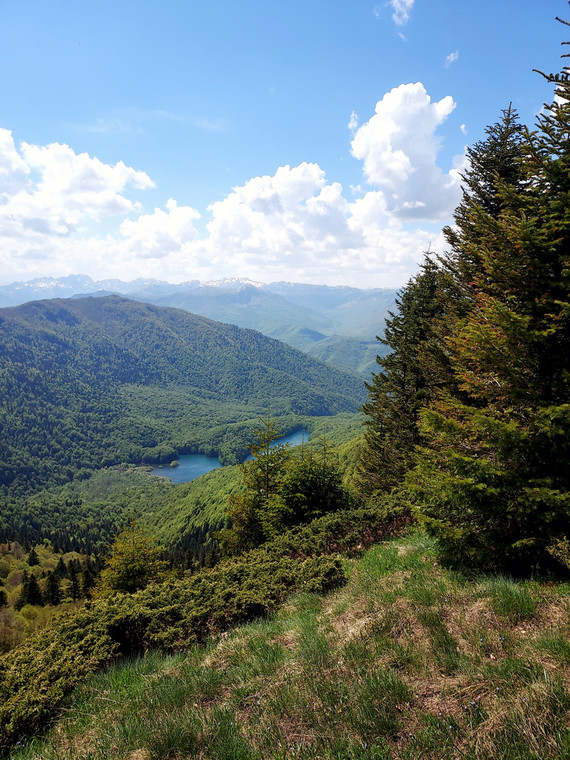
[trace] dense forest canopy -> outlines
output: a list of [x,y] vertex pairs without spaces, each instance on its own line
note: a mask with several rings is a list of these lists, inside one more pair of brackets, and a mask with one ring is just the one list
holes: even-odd
[[359,383],[350,374],[328,367],[281,343],[253,331],[221,324],[175,309],[157,307],[114,296],[98,298],[40,301],[0,310],[0,395],[6,400],[1,409],[0,483],[6,496],[27,494],[50,482],[64,482],[83,472],[123,462],[147,463],[172,461],[181,450],[217,454],[228,464],[245,455],[251,428],[248,422],[270,407],[275,415],[324,415],[356,410],[363,398]]

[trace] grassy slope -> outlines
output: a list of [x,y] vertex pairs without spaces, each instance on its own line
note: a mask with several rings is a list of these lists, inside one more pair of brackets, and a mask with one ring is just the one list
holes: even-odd
[[570,612],[568,584],[515,583],[505,578],[478,577],[469,579],[439,567],[433,543],[419,532],[375,546],[358,558],[345,560],[349,583],[325,597],[307,593],[294,596],[272,619],[248,624],[177,656],[154,654],[123,662],[78,687],[59,722],[44,740],[35,740],[10,755],[15,760],[70,758],[153,760],[165,758],[259,759],[304,758],[435,760],[496,758],[516,760],[570,757],[570,673]]

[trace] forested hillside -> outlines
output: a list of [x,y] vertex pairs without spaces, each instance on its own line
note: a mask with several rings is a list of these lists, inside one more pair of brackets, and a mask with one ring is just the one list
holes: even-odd
[[395,300],[395,290],[387,288],[365,290],[349,287],[334,287],[280,282],[256,286],[237,283],[232,287],[199,286],[156,296],[148,292],[133,293],[133,297],[161,305],[175,306],[220,321],[258,330],[269,336],[285,342],[320,360],[342,368],[355,370],[367,377],[373,369],[378,347],[375,338]]
[[114,280],[95,281],[83,275],[72,275],[58,279],[49,277],[0,287],[0,306],[11,306],[38,299],[92,295],[122,294],[129,298],[162,306],[176,307],[217,321],[257,330],[301,350],[318,359],[339,367],[357,371],[368,377],[373,368],[378,347],[375,338],[394,303],[396,291],[390,288],[361,289],[341,286],[336,287],[282,282],[262,284],[244,280],[235,280],[206,283],[192,281],[175,284],[152,280],[136,280],[129,282]]
[[182,311],[157,307],[112,296],[108,297],[33,302],[0,311],[0,395],[5,401],[1,408],[0,479],[4,493],[19,494],[30,492],[49,482],[64,482],[82,471],[122,462],[163,462],[175,459],[179,451],[199,450],[219,454],[228,463],[245,454],[251,429],[247,422],[270,407],[274,415],[325,415],[343,411],[356,411],[362,399],[361,385],[354,377],[332,369],[283,344],[252,331],[217,323]]
[[[555,93],[530,130],[510,105],[469,150],[461,201],[445,234],[447,250],[427,258],[401,292],[386,325],[377,371],[367,386],[365,436],[359,436],[355,411],[361,401],[360,382],[259,334],[178,311],[111,297],[35,302],[0,312],[3,483],[11,497],[48,483],[67,482],[50,504],[47,490],[32,495],[23,512],[6,505],[33,527],[51,510],[63,522],[84,506],[83,538],[110,534],[114,514],[138,516],[112,542],[98,578],[75,593],[80,564],[90,574],[89,550],[61,560],[61,594],[80,609],[59,615],[54,578],[60,562],[53,547],[3,547],[4,603],[30,621],[47,600],[46,624],[0,657],[0,756],[29,760],[88,757],[163,760],[167,758],[346,760],[556,760],[570,757],[570,585],[570,68],[545,76]],[[169,461],[179,450],[214,449],[234,462],[246,436],[252,456],[238,467],[221,469],[178,489],[129,466],[101,468],[114,462]],[[338,428],[294,449],[278,443],[280,428],[335,413]],[[261,423],[252,442],[251,421]]]

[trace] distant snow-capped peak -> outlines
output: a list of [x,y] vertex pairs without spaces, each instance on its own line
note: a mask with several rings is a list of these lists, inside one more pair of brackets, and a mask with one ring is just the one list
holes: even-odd
[[221,279],[204,282],[201,284],[205,286],[224,288],[234,288],[244,286],[250,286],[258,288],[263,287],[263,283],[254,281],[247,278],[225,277]]

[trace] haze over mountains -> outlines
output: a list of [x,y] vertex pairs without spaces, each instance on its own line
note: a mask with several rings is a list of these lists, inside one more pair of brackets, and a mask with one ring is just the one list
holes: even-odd
[[72,275],[57,279],[49,277],[0,286],[0,306],[14,306],[34,299],[63,298],[81,295],[118,293],[129,298],[162,306],[172,306],[221,322],[257,330],[303,351],[318,359],[348,369],[355,370],[367,377],[375,368],[375,358],[382,348],[375,337],[383,332],[386,315],[393,308],[397,290],[385,288],[365,290],[341,286],[335,287],[282,282],[267,284],[232,278],[202,283],[196,280],[177,284],[140,278],[129,282],[114,280],[95,281],[86,275]]

